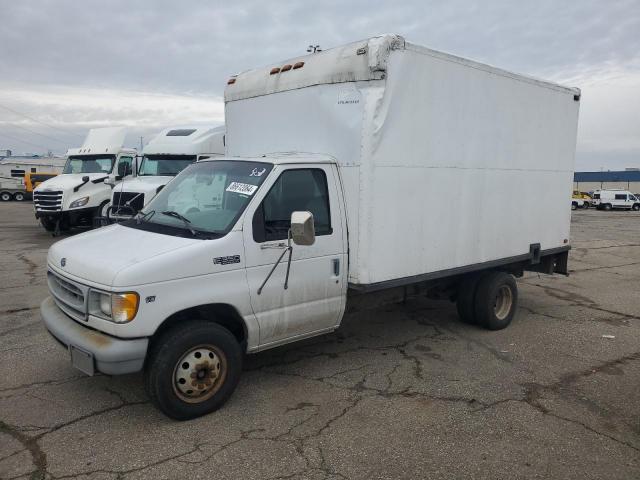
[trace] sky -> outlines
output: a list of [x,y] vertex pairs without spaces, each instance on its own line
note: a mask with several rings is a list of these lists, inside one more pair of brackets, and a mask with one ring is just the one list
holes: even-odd
[[89,127],[128,125],[127,145],[139,146],[165,127],[184,124],[224,124],[223,93],[227,78],[234,73],[304,54],[309,43],[328,48],[383,33],[397,33],[414,43],[536,77],[580,88],[582,92],[575,170],[611,170],[640,166],[640,0],[539,0],[535,2],[511,0],[459,1],[405,0],[401,2],[365,0],[347,1],[250,1],[79,0],[0,0],[0,149],[10,148],[14,153],[51,151],[62,155],[67,148],[80,146]]

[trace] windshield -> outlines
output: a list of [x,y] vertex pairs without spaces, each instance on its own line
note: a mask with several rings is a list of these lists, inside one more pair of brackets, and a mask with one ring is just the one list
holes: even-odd
[[175,176],[190,164],[196,161],[196,155],[145,155],[142,160],[139,170],[139,176]]
[[163,188],[160,192],[141,212],[141,217],[124,223],[126,226],[154,231],[160,233],[208,237],[225,235],[231,229],[271,170],[273,165],[268,163],[225,160],[216,160],[191,164]]
[[82,155],[80,156],[70,156],[68,158],[63,171],[64,174],[95,173],[100,173],[109,174],[112,170],[115,159],[115,155]]

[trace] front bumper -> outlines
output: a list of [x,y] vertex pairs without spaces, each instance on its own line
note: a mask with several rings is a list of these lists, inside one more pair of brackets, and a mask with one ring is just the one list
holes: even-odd
[[111,336],[86,327],[68,317],[55,303],[52,297],[48,297],[41,304],[41,316],[49,333],[69,350],[73,346],[93,355],[95,370],[110,375],[116,375],[137,372],[142,370],[149,342],[148,338],[122,339]]

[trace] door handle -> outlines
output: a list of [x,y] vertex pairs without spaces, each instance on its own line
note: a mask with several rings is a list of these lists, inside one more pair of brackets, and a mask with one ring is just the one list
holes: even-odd
[[260,246],[261,249],[278,249],[287,248],[287,243],[283,241],[279,241],[281,242],[272,242],[262,243]]
[[334,276],[338,277],[340,274],[340,259],[332,259],[333,273]]

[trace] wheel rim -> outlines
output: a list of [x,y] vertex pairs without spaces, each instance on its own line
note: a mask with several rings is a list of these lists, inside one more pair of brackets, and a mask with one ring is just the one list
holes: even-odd
[[513,295],[511,290],[508,286],[504,285],[499,289],[494,306],[494,313],[496,317],[500,320],[504,320],[509,314],[511,310],[513,302]]
[[220,388],[225,380],[227,372],[227,364],[226,357],[218,347],[211,345],[199,345],[186,352],[175,365],[173,376],[173,385],[174,391],[179,398],[188,403],[201,403],[211,398]]
[[2,196],[0,198],[4,201],[8,201],[10,199],[10,195],[9,195],[5,193],[6,194],[2,194]]
[[18,201],[22,201],[23,199],[23,195],[21,194],[16,194],[15,199]]

